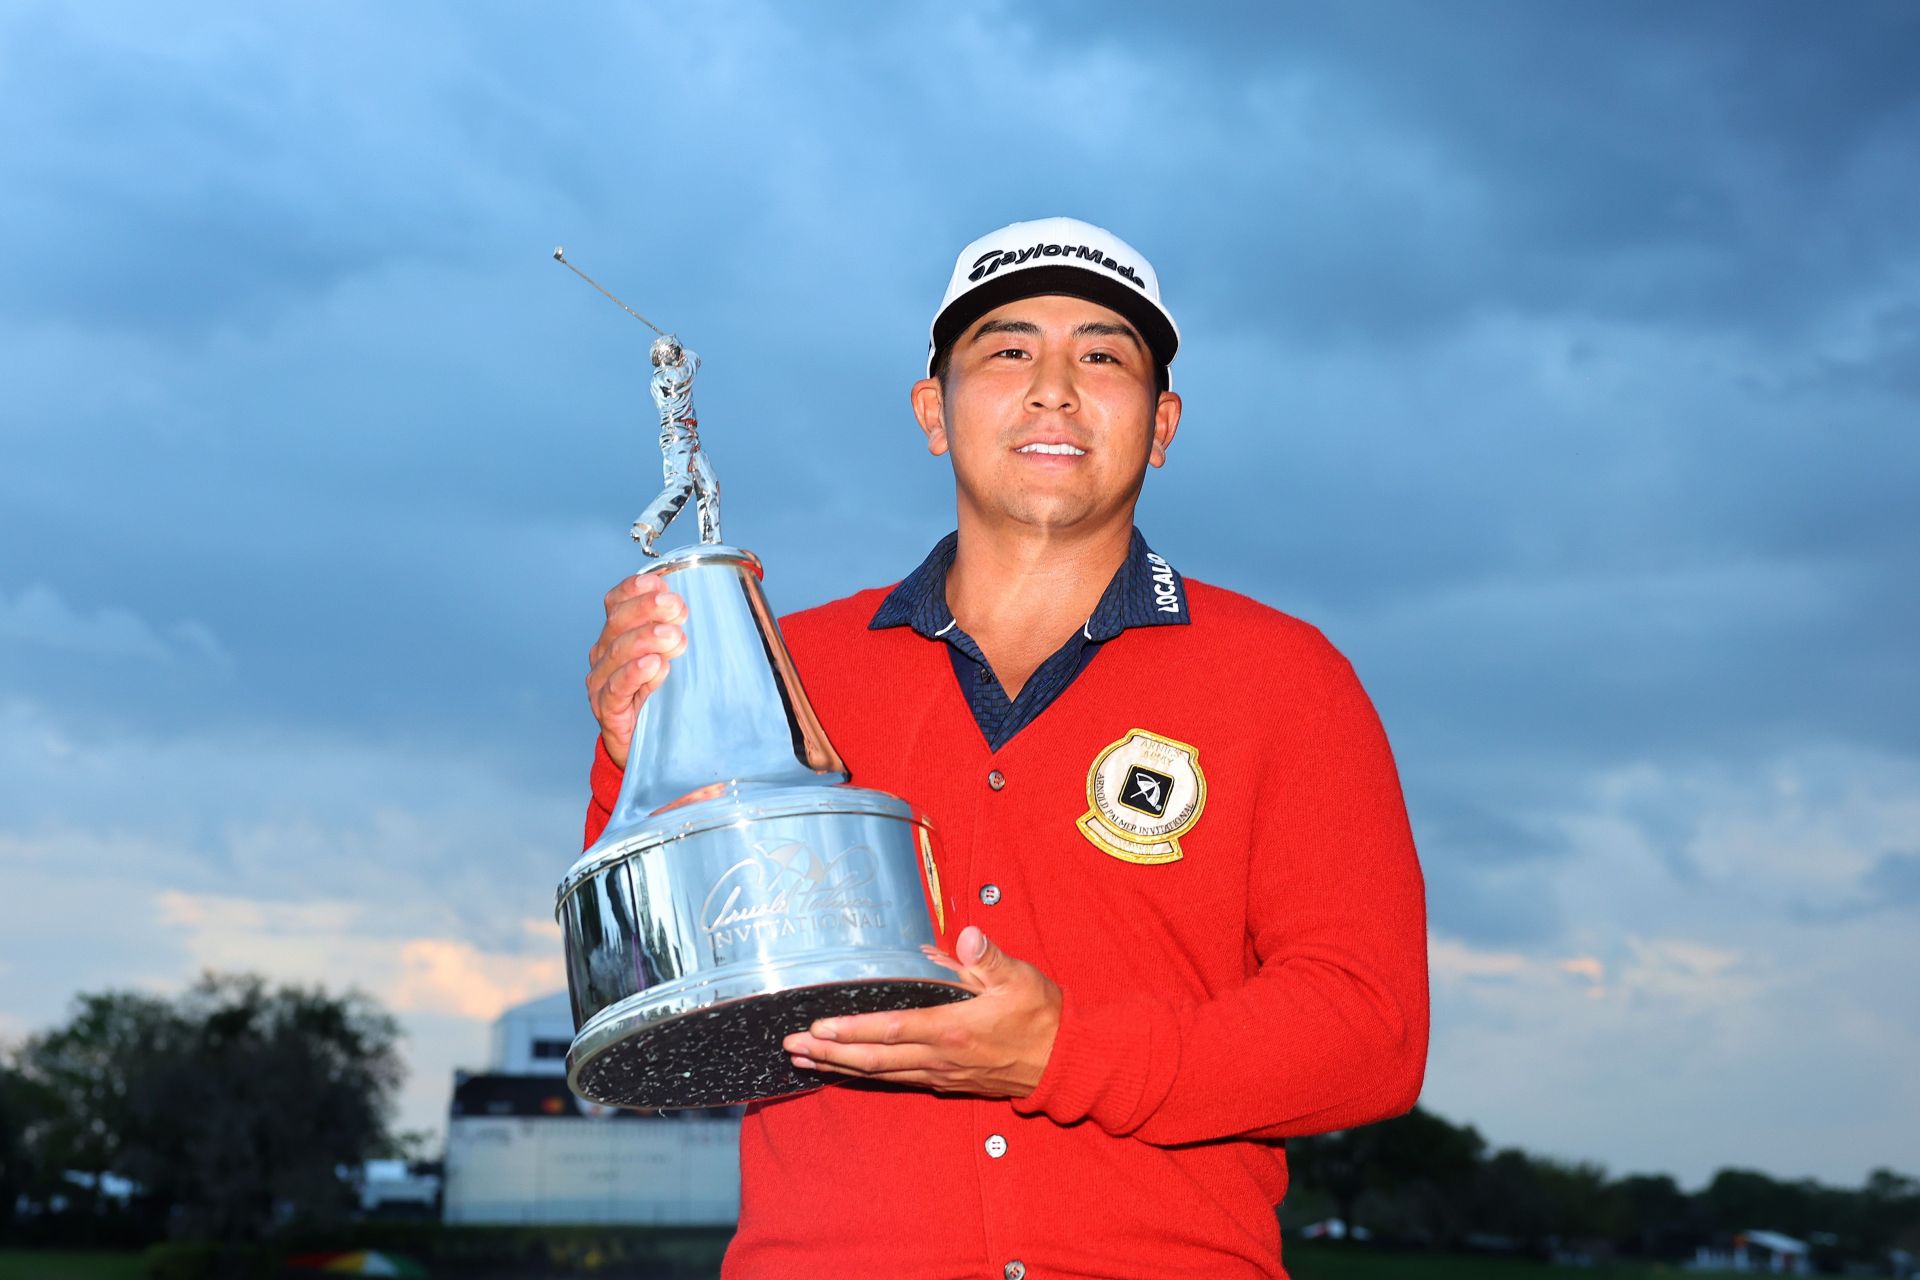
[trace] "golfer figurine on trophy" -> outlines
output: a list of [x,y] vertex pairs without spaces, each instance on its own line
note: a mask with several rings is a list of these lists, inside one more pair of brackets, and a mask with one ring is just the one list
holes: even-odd
[[648,557],[658,557],[654,543],[691,497],[695,499],[702,543],[721,543],[719,485],[699,440],[697,416],[692,406],[692,385],[700,364],[699,356],[598,284],[564,257],[564,247],[556,247],[552,257],[659,335],[650,347],[652,397],[659,411],[664,488],[632,526],[631,534]]
[[[651,347],[652,395],[660,414],[664,486],[630,531],[686,606],[687,647],[640,709],[618,800],[604,834],[570,869],[557,893],[576,1034],[567,1056],[569,1086],[590,1100],[637,1108],[722,1106],[822,1087],[826,1077],[793,1067],[780,1042],[820,1017],[940,1004],[971,996],[965,984],[931,957],[953,911],[940,888],[935,836],[925,817],[897,797],[853,785],[808,700],[762,590],[759,558],[721,542],[718,485],[699,439],[691,392],[699,357],[578,270],[556,248],[554,257],[660,335]],[[662,556],[654,543],[691,498],[696,503],[702,541]]]
[[630,530],[647,556],[658,556],[654,542],[692,496],[696,504],[702,543],[720,543],[720,488],[699,439],[697,418],[692,405],[692,384],[700,363],[698,354],[684,348],[675,335],[662,333],[651,345],[650,358],[654,368],[650,391],[661,416],[660,445],[662,455],[664,487]]

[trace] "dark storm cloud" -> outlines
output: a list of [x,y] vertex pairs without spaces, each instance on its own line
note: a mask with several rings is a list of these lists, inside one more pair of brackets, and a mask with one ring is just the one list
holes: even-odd
[[782,11],[729,7],[681,17],[670,49],[650,9],[595,14],[589,40],[508,6],[175,18],[42,4],[11,18],[6,101],[34,125],[0,156],[0,228],[28,247],[0,304],[13,402],[0,481],[0,592],[48,591],[82,619],[120,608],[155,631],[200,626],[230,661],[168,668],[5,636],[9,687],[104,722],[281,723],[462,743],[566,787],[585,725],[576,690],[601,591],[633,562],[620,534],[654,479],[643,331],[546,259],[553,242],[704,352],[701,410],[725,486],[729,537],[767,555],[775,603],[790,609],[900,575],[952,521],[944,464],[926,457],[904,405],[951,249],[995,222],[1059,211],[1105,220],[1155,258],[1189,340],[1176,374],[1189,414],[1171,466],[1151,479],[1142,524],[1177,564],[1314,619],[1354,656],[1395,736],[1436,868],[1438,919],[1472,937],[1558,929],[1532,877],[1568,854],[1532,816],[1566,800],[1571,774],[1628,760],[1753,756],[1814,740],[1914,752],[1914,476],[1915,275],[1911,8],[1855,6],[1844,21],[1791,6],[1380,6],[1172,24],[1150,9],[864,13],[855,37],[825,42]]
[[[1920,105],[1909,69],[1920,48],[1920,24],[1910,6],[1861,7],[1840,23],[1826,12],[1775,5],[1611,5],[1569,9],[1492,3],[1438,7],[1353,6],[1309,13],[1262,9],[1228,40],[1200,23],[1174,35],[1155,29],[1154,48],[1219,90],[1204,103],[1209,132],[1187,136],[1165,163],[1203,194],[1191,214],[1210,230],[1198,243],[1260,247],[1234,270],[1207,276],[1202,299],[1244,316],[1261,314],[1291,342],[1355,332],[1377,339],[1445,325],[1493,307],[1560,310],[1572,305],[1603,315],[1795,328],[1810,304],[1873,281],[1891,257],[1910,256],[1908,144]],[[1284,146],[1298,136],[1316,145],[1303,154]],[[1130,31],[1135,48],[1148,43],[1144,22]]]
[[464,57],[466,23],[459,13],[422,10],[385,25],[375,11],[197,14],[194,21],[147,6],[108,6],[81,14],[43,3],[15,13],[6,50],[7,91],[23,141],[0,157],[0,172],[17,197],[0,208],[0,227],[24,248],[0,315],[134,333],[149,341],[194,343],[223,328],[264,326],[322,303],[329,291],[400,265],[489,255],[491,225],[514,208],[516,182],[557,185],[573,148],[559,124]]
[[1408,785],[1408,802],[1425,871],[1430,918],[1445,933],[1495,947],[1551,945],[1562,937],[1568,921],[1553,889],[1554,865],[1573,852],[1565,834],[1541,823],[1515,816],[1512,811],[1485,807],[1462,789],[1417,778]]
[[1882,913],[1920,911],[1920,852],[1888,851],[1881,854],[1860,877],[1852,893],[1841,901],[1830,903],[1794,902],[1790,909],[1791,917],[1801,922],[1842,924]]
[[1870,900],[1880,907],[1891,909],[1907,909],[1920,908],[1920,853],[1904,852],[1890,852],[1883,855],[1862,878],[1862,887]]

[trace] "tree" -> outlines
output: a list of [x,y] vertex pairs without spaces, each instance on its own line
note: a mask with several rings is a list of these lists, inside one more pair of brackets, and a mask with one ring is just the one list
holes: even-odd
[[28,1201],[45,1199],[50,1178],[40,1159],[39,1145],[49,1117],[55,1113],[55,1101],[45,1089],[8,1067],[0,1066],[0,1231],[11,1221],[15,1207],[24,1196]]
[[1616,1203],[1606,1195],[1608,1184],[1604,1168],[1598,1164],[1583,1161],[1569,1162],[1533,1156],[1534,1171],[1549,1205],[1549,1234],[1564,1241],[1614,1239],[1622,1227],[1616,1212]]
[[1899,1248],[1912,1253],[1920,1253],[1920,1180],[1882,1168],[1871,1172],[1859,1196],[1862,1208],[1860,1235],[1868,1256],[1877,1258],[1890,1249]]
[[[1296,1188],[1329,1200],[1340,1218],[1402,1243],[1515,1249],[1543,1255],[1557,1245],[1606,1240],[1626,1254],[1665,1259],[1684,1258],[1706,1239],[1767,1227],[1809,1240],[1822,1271],[1883,1266],[1889,1248],[1920,1252],[1920,1180],[1888,1169],[1874,1170],[1858,1190],[1831,1187],[1812,1180],[1783,1181],[1754,1170],[1721,1169],[1706,1188],[1690,1196],[1668,1175],[1637,1174],[1610,1182],[1600,1165],[1552,1160],[1509,1147],[1488,1156],[1481,1134],[1417,1108],[1404,1116],[1371,1126],[1292,1140],[1287,1145]],[[1296,1205],[1289,1227],[1326,1211],[1323,1204]]]
[[1317,1188],[1333,1201],[1337,1216],[1350,1228],[1355,1225],[1354,1206],[1366,1188],[1368,1175],[1366,1129],[1351,1129],[1293,1139],[1286,1143],[1289,1165],[1295,1185]]
[[1677,1258],[1689,1253],[1697,1240],[1696,1213],[1693,1201],[1669,1175],[1630,1175],[1616,1182],[1609,1192],[1615,1203],[1619,1229],[1616,1239],[1625,1253],[1652,1258]]
[[1401,1238],[1439,1245],[1456,1245],[1471,1228],[1470,1212],[1473,1181],[1486,1147],[1482,1137],[1472,1126],[1456,1126],[1418,1106],[1405,1115],[1370,1127],[1372,1177],[1363,1203],[1370,1225]]
[[1467,1228],[1466,1197],[1485,1144],[1473,1127],[1457,1127],[1418,1106],[1403,1116],[1372,1125],[1291,1141],[1288,1147],[1290,1163],[1297,1181],[1325,1192],[1336,1204],[1338,1217],[1354,1226],[1363,1201],[1379,1211],[1376,1225],[1370,1212],[1367,1226],[1388,1226],[1393,1233],[1440,1244],[1454,1240]]
[[1508,1238],[1518,1244],[1533,1248],[1556,1230],[1554,1197],[1544,1183],[1538,1163],[1523,1150],[1509,1148],[1498,1151],[1480,1167],[1475,1182],[1473,1221],[1483,1231]]
[[[98,1195],[99,1175],[122,1171],[127,1136],[135,1127],[133,1087],[142,1060],[176,1042],[182,1029],[174,1011],[161,999],[141,994],[113,992],[78,996],[73,1015],[64,1026],[29,1038],[17,1054],[23,1101],[31,1095],[36,1122],[24,1136],[38,1170],[64,1193],[79,1201],[82,1213],[97,1213],[101,1207]],[[69,1172],[85,1175],[81,1182],[66,1183],[63,1176]]]
[[1711,1229],[1729,1234],[1758,1228],[1776,1230],[1803,1237],[1819,1226],[1813,1219],[1808,1184],[1782,1182],[1756,1170],[1722,1168],[1698,1197]]
[[123,993],[81,996],[70,1023],[29,1041],[19,1056],[20,1074],[58,1099],[58,1115],[44,1146],[52,1167],[89,1173],[114,1172],[134,1180],[149,1199],[171,1208],[173,1225],[183,1234],[220,1239],[255,1239],[289,1216],[327,1219],[348,1207],[339,1171],[389,1147],[388,1122],[402,1074],[395,1021],[365,996],[291,986],[271,988],[258,976],[207,976],[174,1002]]

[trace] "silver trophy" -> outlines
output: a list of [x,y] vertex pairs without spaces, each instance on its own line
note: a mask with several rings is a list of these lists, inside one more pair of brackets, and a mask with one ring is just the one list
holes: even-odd
[[585,1099],[634,1108],[712,1107],[801,1092],[826,1083],[826,1077],[793,1067],[780,1042],[820,1017],[941,1004],[970,995],[953,973],[928,957],[950,907],[938,883],[934,833],[925,818],[895,796],[854,786],[809,704],[764,595],[758,557],[720,542],[718,483],[699,441],[690,392],[699,357],[607,293],[661,336],[650,350],[666,486],[631,529],[646,553],[691,497],[698,511],[702,542],[659,558],[651,566],[686,603],[687,648],[641,709],[616,809],[603,835],[573,866],[559,886],[556,914],[562,928],[576,1034],[567,1057],[569,1086]]

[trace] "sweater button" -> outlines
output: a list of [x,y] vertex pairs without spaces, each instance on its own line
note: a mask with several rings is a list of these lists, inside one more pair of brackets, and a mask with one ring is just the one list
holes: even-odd
[[1006,777],[1002,771],[995,769],[989,772],[987,779],[989,787],[996,791],[1002,790],[1006,784]]
[[1003,1275],[1006,1280],[1024,1280],[1027,1273],[1023,1262],[1016,1259],[1006,1263],[1003,1268]]
[[979,900],[983,905],[990,906],[997,904],[1001,900],[1002,894],[1000,889],[997,885],[989,883],[982,886],[979,892]]
[[1006,1140],[1002,1135],[994,1134],[988,1137],[985,1142],[985,1149],[990,1158],[998,1159],[1005,1155],[1008,1148]]

